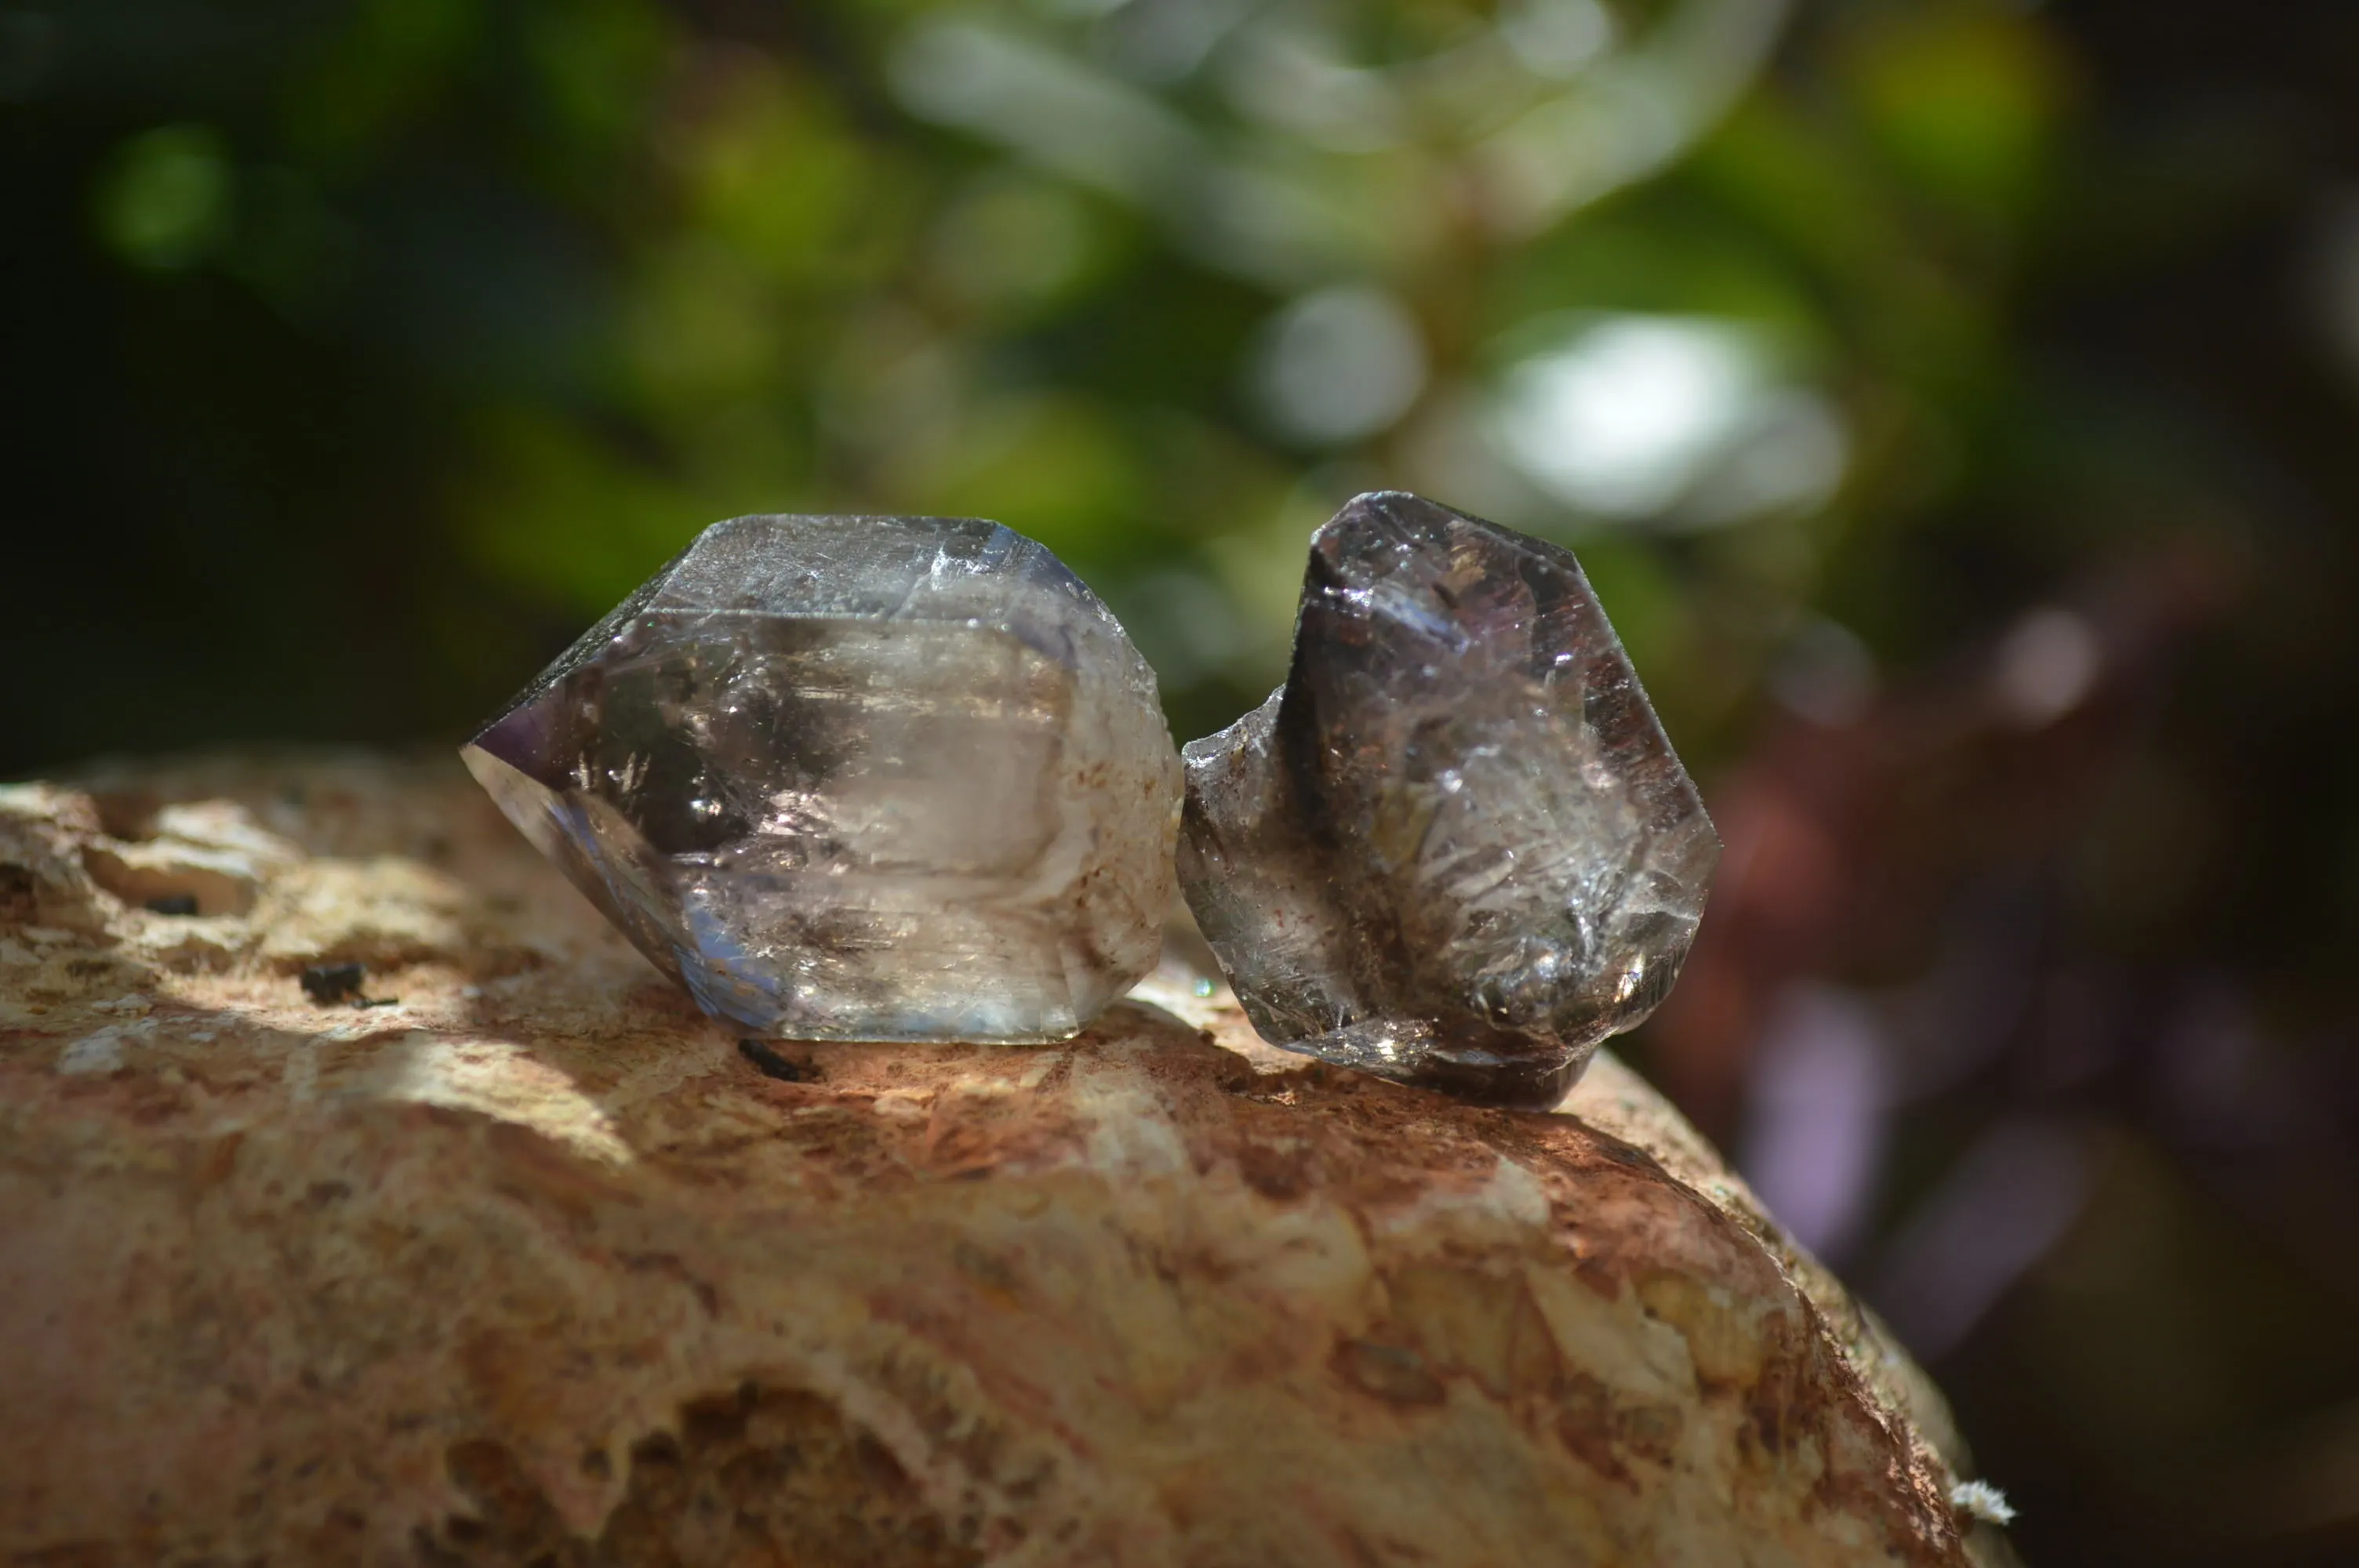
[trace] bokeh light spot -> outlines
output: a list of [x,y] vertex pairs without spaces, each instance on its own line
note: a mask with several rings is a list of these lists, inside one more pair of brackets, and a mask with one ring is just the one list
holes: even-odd
[[1380,288],[1343,285],[1297,298],[1268,323],[1255,355],[1254,380],[1262,406],[1280,431],[1307,444],[1335,445],[1363,438],[1389,427],[1410,407],[1424,386],[1427,372],[1425,347],[1417,324],[1401,303]]
[[228,235],[234,178],[220,134],[208,125],[185,124],[163,126],[135,138],[119,149],[96,192],[96,216],[101,235],[114,254],[136,265],[160,269],[185,268],[212,254]]

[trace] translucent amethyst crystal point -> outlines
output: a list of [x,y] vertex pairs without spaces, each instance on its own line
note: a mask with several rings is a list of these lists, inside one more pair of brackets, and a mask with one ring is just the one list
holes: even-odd
[[1147,665],[1104,606],[1044,547],[1000,525],[966,518],[751,516],[717,524],[575,643],[463,749],[464,761],[509,817],[652,960],[712,1013],[768,1034],[813,1039],[1032,1042],[1068,1038],[1155,965],[1169,901],[1181,773]]
[[1571,553],[1408,493],[1358,496],[1313,535],[1288,683],[1230,729],[1189,745],[1180,878],[1196,918],[1260,1034],[1289,1049],[1494,1104],[1551,1106],[1575,1080],[1602,1040],[1643,1020],[1672,986],[1701,914],[1719,845],[1697,792],[1670,747],[1603,611]]

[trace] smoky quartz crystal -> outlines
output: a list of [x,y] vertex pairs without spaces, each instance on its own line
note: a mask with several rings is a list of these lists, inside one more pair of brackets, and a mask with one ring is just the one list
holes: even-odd
[[1404,492],[1360,495],[1313,535],[1288,683],[1230,729],[1189,745],[1180,879],[1196,918],[1260,1034],[1286,1048],[1487,1103],[1543,1108],[1561,1098],[1603,1039],[1643,1020],[1672,986],[1701,914],[1719,845],[1704,809],[1572,553]]
[[658,967],[681,982],[704,1010],[765,1034],[808,1039],[1034,1042],[1068,1038],[1156,964],[1170,896],[1181,773],[1149,668],[1105,607],[1043,546],[995,524],[968,518],[776,515],[718,523],[575,643],[462,750],[467,764],[509,817]]

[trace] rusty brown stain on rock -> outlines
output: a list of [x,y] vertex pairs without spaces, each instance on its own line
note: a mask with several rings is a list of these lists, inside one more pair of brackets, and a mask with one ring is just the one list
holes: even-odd
[[1686,1421],[1680,1406],[1667,1402],[1632,1401],[1619,1396],[1602,1379],[1582,1371],[1568,1375],[1559,1394],[1555,1432],[1559,1438],[1589,1466],[1617,1484],[1636,1490],[1640,1483],[1630,1464],[1664,1467],[1674,1462]]
[[1397,1405],[1440,1405],[1446,1395],[1442,1384],[1429,1368],[1424,1357],[1411,1347],[1350,1338],[1337,1344],[1332,1363],[1337,1375],[1355,1388],[1380,1400]]
[[39,903],[39,883],[30,868],[14,863],[0,863],[0,925],[27,925],[36,923]]
[[942,1520],[926,1512],[909,1478],[889,1454],[827,1402],[808,1393],[749,1384],[732,1393],[694,1399],[679,1412],[678,1432],[651,1434],[631,1446],[625,1493],[594,1540],[573,1535],[527,1468],[500,1443],[481,1437],[451,1444],[444,1460],[462,1506],[412,1533],[415,1560],[423,1568],[479,1568],[513,1563],[582,1568],[662,1564],[688,1568],[772,1568],[780,1563],[823,1563],[833,1568],[962,1568],[984,1561],[979,1546],[955,1541]]

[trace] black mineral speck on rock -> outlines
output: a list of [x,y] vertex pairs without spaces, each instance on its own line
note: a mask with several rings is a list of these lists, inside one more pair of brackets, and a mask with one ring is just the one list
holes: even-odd
[[739,1053],[765,1076],[782,1082],[796,1083],[810,1081],[817,1077],[816,1070],[806,1064],[799,1064],[785,1056],[760,1040],[745,1037],[737,1042]]
[[1230,729],[1189,745],[1179,872],[1190,906],[1256,1030],[1273,1044],[1482,1103],[1546,1108],[1563,1098],[1603,1039],[1639,1022],[1669,990],[1692,938],[1720,847],[1699,795],[1669,744],[1600,604],[1570,551],[1399,492],[1357,496],[1313,535],[1288,683]]
[[366,976],[365,966],[357,961],[309,966],[300,973],[299,981],[303,989],[314,1003],[324,1006],[352,1000],[358,996]]

